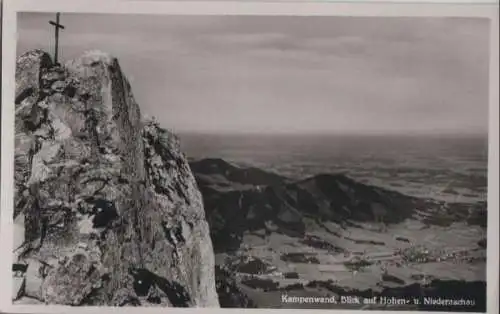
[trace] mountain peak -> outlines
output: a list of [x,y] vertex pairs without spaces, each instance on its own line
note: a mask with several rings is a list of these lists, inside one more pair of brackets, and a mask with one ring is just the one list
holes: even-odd
[[258,168],[253,167],[249,168],[241,168],[231,164],[228,162],[220,158],[209,158],[190,162],[190,166],[194,173],[198,175],[197,178],[198,183],[202,186],[210,185],[217,182],[210,181],[206,181],[199,175],[205,175],[220,176],[226,180],[223,182],[218,182],[225,186],[235,184],[249,185],[254,186],[254,185],[263,186],[281,184],[288,180],[288,179],[272,172],[264,171]]
[[305,180],[313,180],[323,182],[354,182],[354,180],[353,180],[347,176],[347,174],[343,172],[338,172],[340,173],[328,173],[318,174]]
[[98,50],[90,50],[85,52],[77,59],[81,64],[86,65],[91,65],[97,63],[97,62],[102,63],[109,65],[111,65],[117,58],[108,53]]
[[[134,99],[130,85],[116,58],[104,52],[92,51],[62,65],[54,65],[47,54],[39,49],[24,54],[17,60],[16,75],[15,216],[25,218],[19,229],[24,230],[24,243],[15,253],[15,263],[26,265],[24,295],[48,304],[119,306],[117,305],[159,303],[164,306],[218,306],[214,275],[214,257],[200,191],[174,135],[154,124],[144,123],[139,106]],[[50,266],[48,273],[43,278],[36,275],[41,264]],[[179,294],[173,298],[170,289],[175,289]]]
[[191,163],[191,166],[196,168],[196,171],[200,173],[212,174],[217,173],[222,173],[229,170],[236,169],[236,168],[228,162],[220,158],[206,158]]

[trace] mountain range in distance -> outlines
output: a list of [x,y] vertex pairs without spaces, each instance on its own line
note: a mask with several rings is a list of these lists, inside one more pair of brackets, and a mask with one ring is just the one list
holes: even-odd
[[398,192],[357,182],[344,174],[320,174],[300,180],[293,180],[283,176],[256,168],[240,168],[219,158],[208,158],[196,161],[191,160],[190,165],[204,198],[205,209],[210,225],[215,248],[225,251],[233,246],[238,246],[243,232],[267,228],[265,222],[274,224],[278,232],[302,237],[306,231],[305,220],[312,220],[320,226],[325,222],[333,222],[345,227],[354,225],[358,222],[371,222],[387,224],[395,224],[411,218],[419,220],[427,225],[448,226],[454,222],[464,221],[471,225],[479,225],[485,227],[487,222],[486,201],[474,204],[464,203],[451,203],[408,196]]

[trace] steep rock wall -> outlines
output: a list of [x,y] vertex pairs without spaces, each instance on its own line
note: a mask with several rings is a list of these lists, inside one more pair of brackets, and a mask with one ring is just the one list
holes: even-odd
[[143,121],[139,107],[132,94],[130,85],[121,70],[117,59],[101,52],[90,52],[62,66],[54,66],[45,52],[37,50],[28,52],[17,60],[16,86],[15,220],[21,223],[25,231],[23,241],[18,241],[14,254],[14,266],[23,271],[16,271],[14,299],[28,297],[52,304],[81,305],[149,305],[191,307],[218,306],[214,274],[214,257],[200,192],[175,136],[152,121]]

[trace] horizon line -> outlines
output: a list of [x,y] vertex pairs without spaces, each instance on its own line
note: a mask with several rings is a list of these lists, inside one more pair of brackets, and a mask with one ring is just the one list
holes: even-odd
[[235,130],[195,130],[168,128],[172,132],[179,135],[183,134],[196,135],[272,135],[295,136],[402,136],[400,137],[409,136],[455,136],[460,137],[464,136],[473,137],[489,137],[489,131],[478,132],[459,132],[452,130],[434,132],[416,131],[405,131],[401,132],[395,131],[381,131],[377,130],[371,131],[363,131],[359,132],[353,131],[271,131]]

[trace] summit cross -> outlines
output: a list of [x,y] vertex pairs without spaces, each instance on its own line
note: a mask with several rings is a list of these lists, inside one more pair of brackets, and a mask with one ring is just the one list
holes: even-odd
[[64,27],[61,23],[60,25],[60,13],[57,13],[56,16],[56,21],[49,21],[49,24],[53,25],[55,28],[55,43],[54,62],[56,64],[58,64],[58,60],[59,40],[59,31],[60,29],[64,29]]

